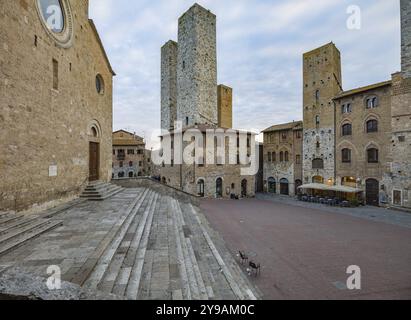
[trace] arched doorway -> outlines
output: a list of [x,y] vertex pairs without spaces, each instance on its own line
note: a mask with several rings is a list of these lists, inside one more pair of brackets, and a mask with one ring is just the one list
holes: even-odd
[[379,206],[379,184],[378,180],[374,179],[367,179],[366,182],[366,204],[368,205],[375,206]]
[[268,179],[268,193],[271,193],[276,194],[276,180],[272,177]]
[[163,184],[167,184],[167,180],[166,177],[162,177],[162,182]]
[[89,181],[91,182],[96,181],[100,179],[100,142],[101,132],[100,127],[97,121],[93,120],[89,125],[88,129],[89,145]]
[[246,179],[244,179],[243,181],[242,179],[241,188],[241,196],[243,197],[247,197],[247,187],[248,183]]
[[320,176],[314,176],[312,179],[312,181],[313,183],[324,184],[324,178]]
[[200,179],[197,184],[197,190],[198,196],[203,197],[205,196],[205,183],[203,179]]
[[301,185],[302,187],[302,181],[300,180],[296,180],[295,183],[295,195],[299,194],[300,190],[298,189]]
[[222,198],[223,196],[223,182],[222,178],[218,178],[216,181],[216,197],[218,198]]
[[280,180],[280,194],[283,195],[289,195],[289,181],[286,179],[284,178]]

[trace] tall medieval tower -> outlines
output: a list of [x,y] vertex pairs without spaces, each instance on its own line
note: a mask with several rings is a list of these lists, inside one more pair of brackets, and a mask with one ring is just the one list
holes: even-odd
[[333,98],[342,91],[341,59],[339,51],[332,42],[326,45],[304,54],[303,57],[303,84],[304,146],[303,175],[306,183],[317,182],[330,184],[335,183],[335,110]]
[[178,33],[178,52],[177,75],[177,119],[183,122],[183,128],[199,124],[218,125],[217,100],[217,63],[216,40],[216,16],[206,9],[195,3],[179,20]]
[[411,208],[411,150],[410,146],[411,142],[411,47],[411,2],[408,0],[401,0],[401,54],[401,71],[392,75],[392,93],[391,102],[392,124],[392,144],[391,148],[392,162],[385,181],[388,195],[391,199],[391,203],[396,206]]
[[177,120],[177,68],[178,46],[176,42],[169,40],[161,49],[161,128],[164,130],[173,130],[175,121]]

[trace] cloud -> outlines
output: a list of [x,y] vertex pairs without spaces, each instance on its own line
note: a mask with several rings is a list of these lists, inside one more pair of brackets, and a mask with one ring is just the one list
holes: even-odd
[[[302,119],[302,53],[334,40],[342,55],[344,88],[347,89],[389,79],[392,73],[400,69],[399,0],[357,0],[355,4],[350,0],[203,0],[198,2],[218,16],[218,81],[234,88],[234,122],[236,127],[262,130],[276,123]],[[114,129],[126,129],[149,138],[152,132],[160,126],[160,47],[170,39],[176,40],[178,19],[194,2],[186,0],[134,0],[90,0],[90,14],[96,24],[117,76],[114,82]],[[346,28],[347,6],[357,4],[362,10],[362,30],[351,31]]]

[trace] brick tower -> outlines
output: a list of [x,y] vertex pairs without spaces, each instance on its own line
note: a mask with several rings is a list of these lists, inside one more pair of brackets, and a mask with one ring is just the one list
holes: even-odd
[[341,61],[340,52],[332,42],[326,45],[304,54],[303,57],[303,85],[304,143],[303,174],[305,183],[317,182],[330,184],[335,183],[335,108],[332,99],[342,91]]

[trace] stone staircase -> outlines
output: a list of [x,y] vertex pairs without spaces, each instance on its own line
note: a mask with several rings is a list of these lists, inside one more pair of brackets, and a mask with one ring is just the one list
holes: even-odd
[[122,187],[108,183],[100,181],[96,181],[94,182],[90,182],[83,192],[80,196],[80,198],[92,201],[102,201],[107,199],[122,191],[123,189]]
[[26,216],[21,214],[9,213],[0,214],[0,256],[1,256],[22,245],[46,232],[62,225],[62,221],[57,220],[45,219],[35,215],[31,216]]
[[[182,203],[168,196],[163,196],[150,189],[144,189],[130,206],[124,216],[97,249],[84,266],[71,281],[87,288],[126,297],[133,300],[156,299],[174,300],[245,299],[257,299],[257,294],[240,269],[231,255],[222,257],[207,230],[202,224],[198,213],[191,205]],[[229,263],[223,262],[228,259]]]

